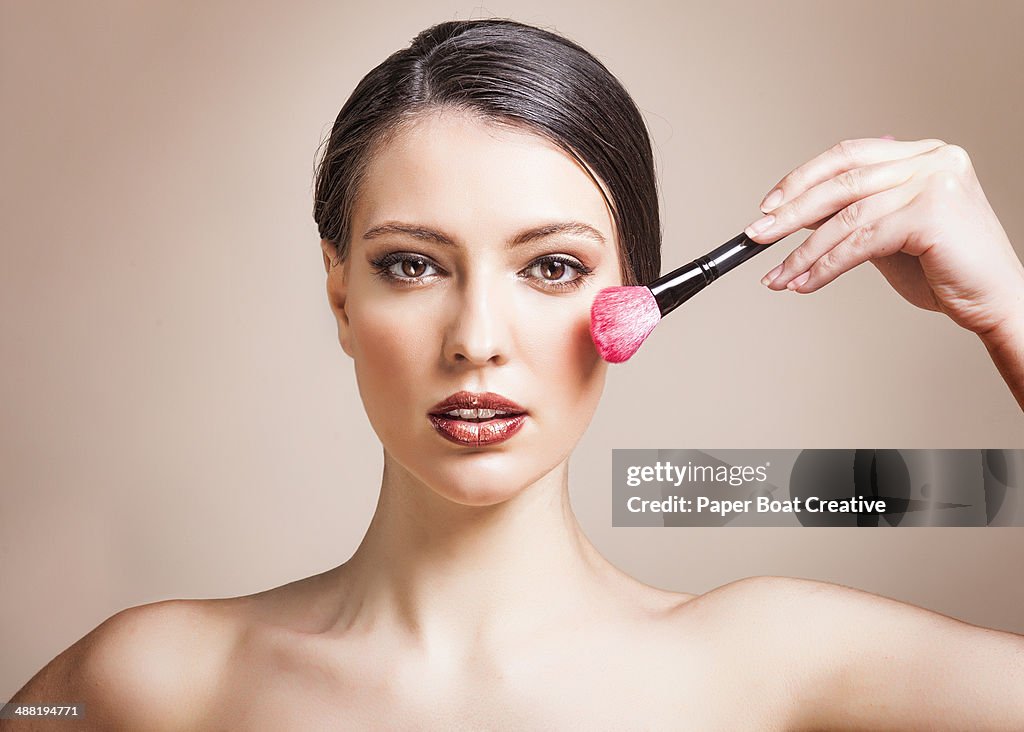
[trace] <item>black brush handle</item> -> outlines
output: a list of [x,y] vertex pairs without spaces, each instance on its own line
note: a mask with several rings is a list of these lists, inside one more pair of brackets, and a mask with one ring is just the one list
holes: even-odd
[[740,234],[710,252],[675,270],[659,278],[648,285],[657,302],[663,317],[724,274],[774,244],[761,244],[751,240],[744,232]]

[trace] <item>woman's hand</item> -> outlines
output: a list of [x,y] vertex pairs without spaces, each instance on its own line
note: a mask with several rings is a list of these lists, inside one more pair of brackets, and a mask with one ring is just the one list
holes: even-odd
[[761,281],[771,289],[812,293],[857,265],[870,259],[902,297],[918,307],[944,312],[959,325],[983,337],[1024,337],[1024,294],[1024,270],[978,181],[966,150],[933,138],[914,142],[869,138],[844,141],[787,174],[764,200],[760,209],[771,214],[750,225],[745,233],[759,243],[773,242],[804,227],[816,230]]

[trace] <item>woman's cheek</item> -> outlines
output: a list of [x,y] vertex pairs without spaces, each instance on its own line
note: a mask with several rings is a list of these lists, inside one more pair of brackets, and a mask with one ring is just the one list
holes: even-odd
[[425,395],[416,391],[421,390],[424,382],[417,371],[423,364],[432,362],[423,352],[428,337],[427,325],[415,317],[410,317],[409,309],[405,307],[368,309],[349,314],[355,348],[355,367],[362,397],[373,422],[387,420],[389,416],[398,417],[403,414],[403,409],[422,401]]
[[538,345],[537,351],[543,361],[540,373],[557,380],[559,388],[574,400],[596,398],[600,395],[606,364],[602,361],[593,344],[590,332],[590,316],[588,303],[583,303],[571,309],[563,307],[559,310],[550,312],[545,319],[537,321],[545,324],[539,330],[544,336],[543,343]]
[[400,376],[408,364],[423,363],[424,351],[432,337],[430,331],[434,321],[429,308],[405,302],[400,298],[375,298],[349,314],[357,354],[377,371],[390,377]]

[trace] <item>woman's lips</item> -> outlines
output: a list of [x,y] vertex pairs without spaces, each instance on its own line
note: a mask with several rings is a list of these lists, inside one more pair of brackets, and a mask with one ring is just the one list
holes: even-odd
[[519,431],[526,419],[527,414],[519,414],[500,417],[496,416],[487,420],[476,422],[449,416],[430,414],[428,416],[436,431],[442,436],[451,441],[461,445],[472,446],[491,445],[507,440]]
[[472,392],[463,390],[455,393],[435,405],[427,415],[435,429],[441,436],[454,443],[466,446],[480,446],[497,444],[512,437],[522,427],[527,415],[526,411],[512,400],[493,392]]
[[455,393],[438,403],[430,410],[430,414],[440,415],[455,409],[491,409],[516,414],[525,413],[526,410],[511,400],[499,394],[492,392],[472,392],[463,390]]

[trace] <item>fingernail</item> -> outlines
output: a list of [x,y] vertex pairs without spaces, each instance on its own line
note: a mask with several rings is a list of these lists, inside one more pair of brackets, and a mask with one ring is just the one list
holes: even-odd
[[761,283],[766,286],[773,282],[776,278],[781,272],[784,266],[782,263],[768,273],[762,278]]
[[794,290],[799,287],[806,283],[810,276],[810,272],[808,271],[797,277],[791,281],[787,285],[787,289]]
[[767,195],[759,207],[763,212],[767,212],[777,207],[782,200],[783,194],[782,189],[775,189]]
[[774,215],[767,215],[749,225],[745,231],[748,236],[756,235],[764,232],[768,230],[770,226],[774,223],[775,219]]

